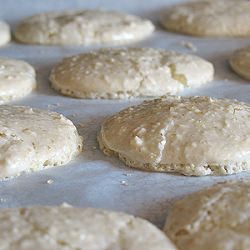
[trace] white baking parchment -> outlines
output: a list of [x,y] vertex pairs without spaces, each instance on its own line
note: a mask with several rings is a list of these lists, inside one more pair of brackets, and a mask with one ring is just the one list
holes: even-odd
[[[244,178],[250,175],[246,173],[222,177],[187,177],[175,174],[159,173],[151,173],[129,168],[117,159],[104,156],[98,148],[96,136],[102,122],[106,117],[130,105],[140,103],[143,99],[125,100],[82,100],[61,96],[50,88],[48,76],[52,66],[64,57],[98,48],[98,46],[90,47],[31,46],[12,42],[7,46],[0,48],[0,56],[16,58],[26,60],[35,67],[37,74],[38,89],[28,97],[10,104],[25,105],[55,111],[63,114],[74,122],[84,139],[84,149],[81,155],[69,164],[64,166],[24,175],[14,179],[0,182],[0,208],[23,206],[38,204],[47,205],[56,205],[66,202],[75,206],[105,208],[130,213],[148,219],[159,227],[162,227],[172,202],[185,195],[217,182],[224,180]],[[158,0],[77,0],[0,0],[0,18],[9,22],[12,28],[24,17],[44,11],[86,8],[102,8],[122,11],[135,14],[153,20],[157,28],[156,32],[149,38],[141,42],[132,44],[131,46],[164,48],[199,55],[212,62],[216,68],[215,81],[199,89],[186,91],[182,95],[206,95],[217,97],[235,98],[250,103],[250,83],[240,78],[229,69],[228,58],[234,50],[250,44],[250,38],[199,38],[166,32],[158,25],[159,12],[167,6],[182,1]],[[197,48],[196,52],[183,46],[183,42],[190,42]]]

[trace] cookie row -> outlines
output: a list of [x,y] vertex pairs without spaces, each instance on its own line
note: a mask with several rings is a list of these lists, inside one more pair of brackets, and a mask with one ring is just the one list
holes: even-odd
[[[187,97],[167,96],[159,99],[150,100],[123,110],[105,120],[98,135],[98,140],[101,149],[106,155],[119,157],[127,166],[157,172],[174,172],[190,176],[219,175],[227,175],[250,170],[250,141],[249,137],[250,131],[250,106],[244,103],[227,99],[216,99],[208,97]],[[82,140],[72,122],[59,114],[23,107],[0,105],[0,123],[2,143],[1,152],[1,165],[0,174],[2,178],[16,176],[23,172],[40,170],[46,168],[65,164],[81,152],[82,146]]]
[[[77,44],[87,45],[94,44],[125,44],[140,40],[150,35],[155,29],[151,21],[135,16],[113,11],[95,10],[81,10],[77,11],[53,12],[39,14],[26,19],[18,25],[15,34],[15,38],[21,42],[31,44],[58,44],[62,45]],[[219,36],[242,37],[250,37],[250,31],[249,25],[250,19],[249,15],[250,7],[248,0],[220,0],[218,1],[206,0],[182,4],[171,7],[162,12],[160,20],[163,26],[168,30],[191,35],[204,36]],[[1,44],[7,43],[10,38],[10,33],[9,29],[5,23],[0,23],[1,36]]]
[[[195,88],[213,80],[214,72],[213,64],[199,57],[160,49],[146,48],[128,48],[126,49],[103,49],[74,56],[65,58],[54,67],[50,75],[50,79],[53,88],[65,95],[80,98],[99,98],[114,99],[135,97],[139,96],[146,97],[159,96],[167,94],[176,94],[187,88]],[[30,65],[22,61],[4,58],[0,58],[0,80],[1,86],[0,103],[2,103],[22,97],[30,93],[36,87],[35,78],[35,71]],[[241,75],[249,79],[249,74],[248,67],[250,63],[250,47],[238,51],[231,57],[230,62],[233,69]]]
[[0,215],[1,222],[0,227],[1,234],[0,235],[1,249],[17,249],[21,250],[42,249],[46,246],[48,250],[56,249],[113,250],[119,249],[134,250],[142,249],[145,250],[212,250],[220,250],[237,249],[246,250],[250,248],[249,237],[249,226],[250,222],[249,215],[250,196],[248,191],[250,187],[249,180],[241,181],[227,182],[218,184],[187,196],[173,204],[170,213],[167,218],[164,229],[165,234],[149,222],[143,219],[139,218],[123,213],[91,208],[78,208],[65,204],[59,207],[50,207],[36,206],[32,207],[7,209],[1,210]]

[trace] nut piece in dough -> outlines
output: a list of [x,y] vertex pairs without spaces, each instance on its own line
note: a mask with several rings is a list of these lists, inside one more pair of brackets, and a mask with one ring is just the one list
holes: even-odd
[[232,69],[240,76],[248,80],[250,80],[250,46],[247,47],[239,50],[238,50],[233,54],[229,61]]
[[216,36],[243,37],[250,37],[250,1],[246,0],[206,0],[202,1],[196,1],[177,5],[169,8],[161,16],[161,24],[168,30],[196,36]]
[[185,89],[187,87],[197,87],[210,81],[213,79],[214,71],[213,65],[209,62],[194,55],[187,55],[171,51],[149,48],[129,48],[127,49],[102,49],[97,51],[86,53],[63,59],[52,71],[50,78],[53,88],[66,95],[81,98],[105,98],[109,99],[126,98],[138,96],[159,96],[169,93],[173,94]]
[[15,34],[16,39],[23,43],[36,44],[45,44],[49,45],[53,44],[64,45],[74,45],[109,44],[125,44],[144,39],[154,31],[154,27],[151,21],[143,19],[139,17],[114,11],[94,10],[83,10],[79,11],[51,12],[36,15],[26,19],[18,25]]
[[10,40],[11,39],[10,28],[8,24],[2,21],[0,21],[0,46],[7,44]]
[[81,250],[116,250],[120,249],[133,250],[177,250],[162,232],[153,225],[145,220],[127,214],[91,208],[75,208],[68,206],[62,206],[60,207],[41,207],[19,208],[1,210],[0,215],[1,222],[0,227],[1,234],[0,237],[0,250],[7,250],[13,249],[24,250],[42,249],[51,250],[59,249],[72,250],[76,249]]
[[167,219],[165,227],[165,231],[177,246],[179,250],[249,250],[250,248],[250,209],[250,187],[249,180],[221,183],[187,196],[174,204]]
[[250,169],[250,106],[244,103],[227,99],[214,99],[207,97],[179,97],[169,96],[169,97],[147,101],[139,105],[128,108],[110,117],[103,123],[98,137],[100,146],[104,153],[108,155],[115,155],[131,167],[152,171],[169,172],[177,172],[186,175],[193,175],[197,176],[210,175],[224,175],[236,173]]
[[35,71],[33,67],[24,61],[7,58],[0,58],[0,104],[9,101],[18,99],[27,95],[36,87]]
[[0,105],[0,178],[17,176],[23,172],[35,171],[50,167],[66,164],[80,152],[82,147],[82,141],[73,123],[62,115],[52,112],[44,111],[27,107]]

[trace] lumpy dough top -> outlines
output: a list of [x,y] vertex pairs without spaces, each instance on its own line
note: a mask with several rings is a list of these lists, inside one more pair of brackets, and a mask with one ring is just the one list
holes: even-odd
[[246,37],[250,37],[250,25],[249,27],[250,19],[250,2],[246,0],[205,0],[203,1],[197,1],[189,3],[180,4],[169,8],[169,9],[162,13],[161,17],[161,21],[163,25],[168,29],[174,31],[188,34],[192,35],[203,36],[225,36]]
[[142,168],[146,168],[150,170],[179,172],[188,175],[230,174],[249,169],[250,155],[250,106],[244,103],[227,99],[215,99],[207,97],[167,97],[143,102],[141,105],[130,107],[107,119],[102,126],[101,132],[99,137],[102,145],[113,152],[117,153],[132,166]]
[[203,59],[196,56],[183,54],[171,51],[149,48],[131,48],[127,49],[104,49],[63,59],[52,71],[50,79],[54,88],[65,94],[83,98],[85,97],[92,98],[124,98],[134,96],[160,96],[167,93],[176,93],[188,87],[197,87],[210,81],[213,79],[214,69],[211,63]]
[[71,160],[74,156],[78,154],[81,149],[82,144],[81,139],[73,123],[62,115],[52,112],[44,111],[27,107],[0,105],[0,177],[10,177],[18,175],[22,172],[33,170],[40,170],[47,167],[51,167],[64,164]]
[[20,41],[25,43],[44,44],[59,44],[63,45],[78,44],[88,45],[95,44],[124,44],[140,40],[149,35],[153,32],[154,28],[153,24],[148,20],[143,19],[136,16],[126,14],[113,11],[95,10],[81,10],[79,11],[51,12],[39,14],[26,19],[19,24],[15,32],[15,37]]
[[61,206],[62,207],[42,207],[22,208],[8,209],[0,211],[0,217],[1,221],[0,228],[1,232],[0,239],[0,248],[3,250],[17,249],[24,250],[31,250],[36,249],[41,250],[45,249],[52,250],[58,249],[69,250],[115,250],[119,249],[134,250],[142,249],[145,250],[176,250],[175,248],[164,234],[154,226],[146,221],[127,214],[112,212],[90,208],[77,208]]
[[165,228],[166,232],[174,242],[180,250],[199,250],[201,249],[208,250],[212,249],[217,250],[248,250],[250,247],[250,214],[249,210],[250,202],[250,188],[249,179],[244,181],[242,180],[218,184],[193,194],[187,196],[181,200],[174,203],[173,207],[168,216]]

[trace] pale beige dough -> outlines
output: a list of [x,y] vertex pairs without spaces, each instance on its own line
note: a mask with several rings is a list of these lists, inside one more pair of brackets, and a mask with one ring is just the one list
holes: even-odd
[[143,39],[151,34],[154,30],[154,25],[148,20],[135,16],[114,11],[94,10],[81,10],[77,11],[51,12],[38,14],[27,18],[18,25],[15,32],[16,39],[23,43],[40,44],[51,44],[68,45],[73,44],[77,45],[106,44],[125,44],[137,41]]
[[162,12],[161,19],[162,25],[168,30],[196,36],[218,36],[241,37],[250,37],[250,1],[246,0],[218,0],[214,1],[210,0],[206,0],[202,1],[197,1],[176,5]]
[[16,176],[24,172],[40,170],[46,168],[66,164],[80,152],[82,147],[82,141],[73,123],[62,115],[52,112],[44,111],[27,107],[10,106],[6,105],[0,105],[0,178]]
[[0,46],[7,44],[10,40],[11,39],[10,28],[8,24],[2,21],[0,21]]
[[248,80],[250,80],[250,46],[247,47],[239,50],[238,50],[231,56],[230,61],[231,68],[240,76]]
[[126,98],[138,96],[159,96],[168,93],[176,93],[189,87],[194,88],[213,80],[214,70],[213,65],[209,62],[196,56],[183,54],[171,51],[149,48],[129,48],[127,49],[104,49],[93,52],[86,53],[63,59],[59,64],[54,67],[50,76],[53,88],[66,95],[81,98],[108,98],[112,99],[121,98]]
[[150,223],[142,219],[127,214],[91,208],[77,208],[61,206],[62,207],[41,207],[21,208],[7,209],[0,211],[0,218],[1,222],[0,227],[0,249],[3,250],[57,250],[118,250],[122,249],[127,250],[177,250],[164,234],[158,229]]
[[169,96],[169,97],[146,101],[139,105],[128,108],[106,119],[102,125],[101,130],[98,136],[100,147],[106,155],[115,155],[125,162],[128,166],[151,171],[172,172],[177,172],[186,175],[194,175],[198,176],[209,175],[223,175],[236,173],[250,169],[250,106],[244,103],[239,102],[227,99],[214,99],[207,97],[179,97]]
[[213,186],[187,196],[180,200],[174,203],[166,222],[165,231],[177,246],[179,250],[250,250],[250,192],[250,188],[249,179],[244,180],[222,183]]
[[34,68],[30,65],[24,61],[7,58],[0,58],[0,104],[9,101],[18,99],[27,95],[36,87],[36,76]]

